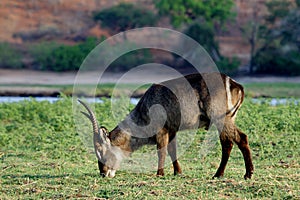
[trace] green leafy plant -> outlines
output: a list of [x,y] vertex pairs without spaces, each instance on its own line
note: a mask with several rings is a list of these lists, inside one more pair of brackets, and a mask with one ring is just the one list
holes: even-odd
[[155,0],[155,4],[158,9],[160,14],[164,15],[168,15],[171,17],[171,21],[174,26],[177,27],[183,24],[190,24],[200,19],[204,20],[209,26],[213,27],[214,24],[223,24],[225,21],[234,16],[234,14],[231,9],[234,5],[234,1],[230,0],[209,0],[211,1],[202,0]]
[[[232,10],[234,3],[233,1],[223,1],[212,0],[208,1],[202,0],[201,1],[195,0],[190,0],[186,1],[180,0],[155,0],[156,6],[158,9],[160,14],[170,16],[171,22],[176,28],[184,24],[189,26],[185,31],[185,34],[189,36],[198,42],[205,49],[220,68],[222,72],[233,73],[238,67],[239,63],[236,58],[229,59],[222,56],[219,50],[219,46],[215,36],[218,30],[222,28],[226,21],[232,19],[235,15]],[[192,50],[188,54],[193,54]]]
[[203,47],[210,55],[215,61],[220,60],[221,54],[220,56],[219,47],[217,41],[216,41],[214,36],[214,32],[213,28],[204,23],[203,24],[195,23],[188,27],[188,28],[185,32],[185,34],[197,41],[200,45],[204,46]]
[[[154,172],[135,173],[124,170],[119,171],[114,179],[100,178],[98,170],[97,161],[92,149],[87,148],[81,139],[84,135],[92,146],[92,132],[90,122],[78,111],[78,116],[82,122],[81,131],[75,128],[72,110],[72,99],[64,98],[55,103],[43,102],[38,102],[33,99],[16,103],[0,103],[0,191],[2,199],[58,199],[79,198],[92,199],[97,198],[120,199],[124,198],[131,199],[135,198],[148,199],[167,198],[216,199],[225,199],[229,198],[238,199],[299,199],[299,187],[300,152],[299,148],[300,126],[300,106],[292,103],[276,106],[270,106],[270,100],[261,99],[261,103],[254,104],[251,99],[246,98],[236,118],[237,125],[248,134],[255,168],[253,180],[241,180],[244,170],[243,158],[237,147],[234,145],[225,178],[220,179],[210,179],[220,161],[215,159],[221,156],[220,144],[216,143],[204,158],[200,153],[205,139],[205,130],[200,130],[194,135],[192,144],[179,159],[184,171],[183,175],[179,177],[173,176],[171,167],[166,167],[166,176],[162,177],[153,176]],[[95,113],[100,124],[112,129],[116,125],[111,116],[109,99],[103,99],[103,103],[95,104]],[[150,150],[156,146],[147,146],[142,152]]]
[[266,73],[280,75],[300,75],[300,42],[299,38],[300,30],[299,28],[300,24],[300,13],[299,11],[300,5],[297,0],[294,4],[292,1],[274,0],[276,1],[271,1],[266,4],[269,14],[265,18],[265,22],[260,28],[260,36],[263,40],[263,44],[261,46],[258,50],[254,58],[254,62],[256,66],[254,70],[258,73]]
[[9,68],[13,69],[17,68],[21,68],[23,64],[22,63],[22,53],[17,49],[10,44],[8,43],[0,43],[0,67],[3,68]]
[[148,63],[152,60],[152,57],[150,51],[147,49],[143,49],[141,50],[133,51],[125,54],[120,57],[111,63],[108,69],[109,71],[118,72],[122,71],[126,71],[133,68],[143,64]]
[[31,44],[27,46],[29,53],[33,59],[32,68],[34,69],[38,69],[38,70],[42,69],[46,69],[48,64],[48,60],[50,56],[57,48],[61,46],[61,45],[55,42],[48,42],[44,41],[46,42],[35,43],[37,44]]
[[35,61],[35,68],[38,69],[54,71],[63,71],[78,70],[85,57],[89,54],[92,49],[96,47],[97,43],[97,39],[89,37],[84,42],[71,46],[67,45],[63,45],[55,43],[51,43],[47,42],[35,45],[29,49]]
[[240,64],[239,60],[236,58],[227,58],[221,55],[219,51],[219,47],[213,36],[214,35],[214,31],[211,27],[204,24],[201,24],[195,23],[188,28],[185,33],[187,35],[198,42],[210,55],[216,63],[217,66],[221,72],[228,74],[234,74],[238,68]]
[[216,62],[216,64],[220,72],[230,75],[234,75],[237,71],[237,70],[240,65],[240,61],[236,58],[235,57],[231,58],[222,57],[221,60]]
[[122,3],[120,4],[112,7],[101,11],[94,14],[94,20],[97,21],[101,21],[101,25],[108,28],[114,32],[115,33],[122,32],[130,29],[147,26],[154,26],[157,20],[155,15],[150,11],[136,6],[132,4],[126,3]]
[[277,48],[273,48],[269,47],[258,52],[255,58],[255,62],[257,66],[256,70],[255,68],[256,73],[268,74],[283,75],[289,75],[293,76],[300,75],[300,56],[299,52],[295,50],[291,51],[283,52],[279,49]]

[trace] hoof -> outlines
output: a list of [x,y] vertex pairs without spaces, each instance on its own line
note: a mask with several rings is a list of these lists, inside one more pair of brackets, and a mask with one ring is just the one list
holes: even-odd
[[253,172],[251,173],[247,173],[244,175],[244,179],[247,180],[247,179],[251,179]]
[[174,176],[181,176],[182,174],[182,172],[180,171],[176,172],[174,172]]
[[221,174],[216,173],[212,178],[213,179],[217,179],[222,178],[224,174],[223,173]]
[[246,174],[244,175],[244,179],[247,180],[247,179],[251,179],[251,178],[253,174],[253,170],[254,171],[252,166],[252,169],[248,170],[246,170]]
[[157,172],[157,176],[164,176],[164,170],[163,169],[159,169]]
[[223,178],[223,176],[213,176],[212,179],[219,179]]

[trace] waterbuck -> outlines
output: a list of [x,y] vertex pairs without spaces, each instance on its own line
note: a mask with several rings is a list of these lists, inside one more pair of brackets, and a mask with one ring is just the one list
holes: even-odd
[[176,148],[176,134],[179,130],[194,129],[203,127],[207,130],[213,123],[218,130],[222,148],[222,158],[218,170],[213,177],[222,177],[234,143],[236,143],[243,155],[246,170],[245,179],[250,179],[253,173],[254,169],[252,162],[250,148],[248,142],[247,135],[237,128],[234,122],[238,110],[243,102],[244,96],[244,91],[241,85],[226,75],[218,73],[207,73],[203,74],[193,74],[163,82],[159,84],[153,84],[145,93],[136,106],[123,121],[122,121],[109,133],[105,127],[99,127],[94,113],[85,103],[79,100],[80,103],[87,109],[88,113],[82,112],[92,121],[94,146],[100,172],[100,176],[104,176],[114,177],[117,169],[118,169],[123,158],[128,156],[140,147],[147,144],[157,144],[158,166],[157,175],[164,176],[164,164],[167,150],[172,160],[174,171],[174,175],[181,174],[182,170],[177,159]]

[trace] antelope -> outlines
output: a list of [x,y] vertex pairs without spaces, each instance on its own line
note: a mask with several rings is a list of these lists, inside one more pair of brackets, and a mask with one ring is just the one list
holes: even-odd
[[164,164],[167,152],[170,156],[173,163],[174,175],[183,174],[178,161],[176,149],[176,133],[181,130],[203,128],[207,130],[213,123],[218,130],[220,142],[222,147],[222,157],[218,168],[213,178],[223,177],[226,166],[234,143],[238,146],[243,155],[246,171],[244,178],[250,179],[254,170],[247,135],[237,128],[235,124],[235,118],[244,98],[244,90],[242,86],[231,78],[223,74],[215,72],[216,73],[193,74],[152,85],[141,98],[135,107],[124,120],[119,123],[112,131],[108,132],[106,128],[98,125],[95,114],[82,100],[77,100],[86,108],[87,112],[81,112],[92,122],[94,147],[98,163],[101,177],[115,177],[115,171],[119,169],[122,160],[143,145],[152,144],[157,145],[158,163],[157,176],[164,176]]

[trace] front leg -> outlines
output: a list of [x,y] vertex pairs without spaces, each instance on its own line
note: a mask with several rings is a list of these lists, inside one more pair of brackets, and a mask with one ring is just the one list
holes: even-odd
[[157,176],[164,176],[164,166],[166,155],[167,146],[169,141],[168,132],[164,129],[160,130],[156,136],[157,145],[158,161],[158,165]]

